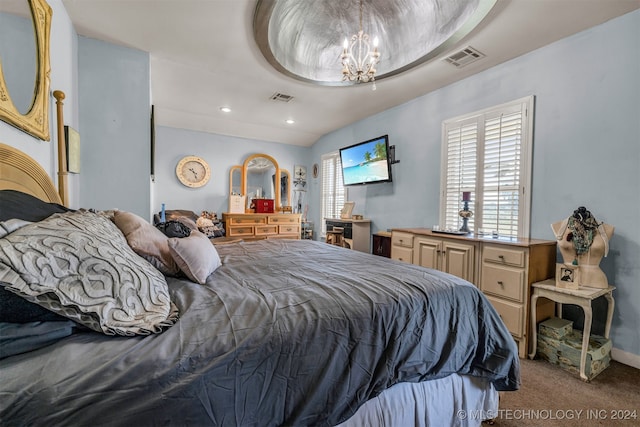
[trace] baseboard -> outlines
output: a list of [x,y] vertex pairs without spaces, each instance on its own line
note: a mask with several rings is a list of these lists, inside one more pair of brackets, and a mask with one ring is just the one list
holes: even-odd
[[613,347],[611,353],[612,359],[623,364],[631,366],[635,368],[640,369],[640,355],[638,355]]

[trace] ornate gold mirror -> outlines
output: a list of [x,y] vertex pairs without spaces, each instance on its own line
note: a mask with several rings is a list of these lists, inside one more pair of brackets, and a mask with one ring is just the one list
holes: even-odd
[[0,119],[42,140],[50,140],[49,121],[49,77],[50,71],[49,52],[52,11],[45,0],[1,0],[0,5]]

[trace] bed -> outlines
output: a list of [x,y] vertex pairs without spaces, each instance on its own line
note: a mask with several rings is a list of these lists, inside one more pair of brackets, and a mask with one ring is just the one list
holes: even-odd
[[[130,230],[116,226],[119,212],[70,211],[62,205],[47,177],[32,172],[40,167],[9,146],[0,147],[0,165],[15,164],[16,155],[29,165],[29,171],[0,172],[0,220],[6,230],[0,240],[0,288],[15,306],[27,306],[11,323],[5,303],[0,324],[3,353],[0,362],[0,419],[5,426],[23,425],[320,426],[476,425],[497,415],[499,392],[519,389],[519,362],[515,342],[490,303],[472,284],[441,272],[308,240],[268,240],[214,245],[198,237],[195,251],[182,250],[194,235],[169,242],[177,264],[163,263],[160,254],[153,260],[135,243]],[[72,300],[69,283],[87,280],[90,286],[104,282],[104,272],[109,270],[114,282],[137,282],[140,286],[126,288],[120,302],[104,289],[86,291],[84,302]],[[82,239],[86,260],[107,259],[111,268],[74,269],[74,281],[65,281],[67,273],[55,273],[62,261],[78,258],[74,245],[60,246],[63,239]],[[49,261],[56,250],[68,254]],[[33,245],[47,243],[48,251]],[[11,150],[11,159],[1,150]]]

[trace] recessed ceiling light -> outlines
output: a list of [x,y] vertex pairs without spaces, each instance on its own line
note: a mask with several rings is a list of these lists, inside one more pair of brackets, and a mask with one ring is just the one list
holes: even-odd
[[222,107],[219,109],[223,112],[227,113],[231,112],[231,108],[227,107]]
[[296,122],[292,119],[288,119],[284,121],[288,124],[293,124]]

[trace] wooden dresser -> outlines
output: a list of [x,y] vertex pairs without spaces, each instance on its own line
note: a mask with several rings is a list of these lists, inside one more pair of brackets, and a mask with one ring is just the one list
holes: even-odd
[[301,233],[301,214],[289,214],[275,213],[271,214],[237,213],[222,213],[222,219],[225,224],[226,236],[241,238],[245,240],[272,239],[300,239]]
[[[472,234],[461,236],[434,232],[425,228],[412,228],[410,229],[392,229],[391,258],[444,271],[463,278],[479,287],[498,312],[518,345],[519,356],[524,358],[528,351],[530,330],[530,300],[532,283],[555,277],[556,249],[556,242],[536,239],[477,237]],[[550,301],[539,301],[536,319],[542,321],[554,314],[554,304]]]

